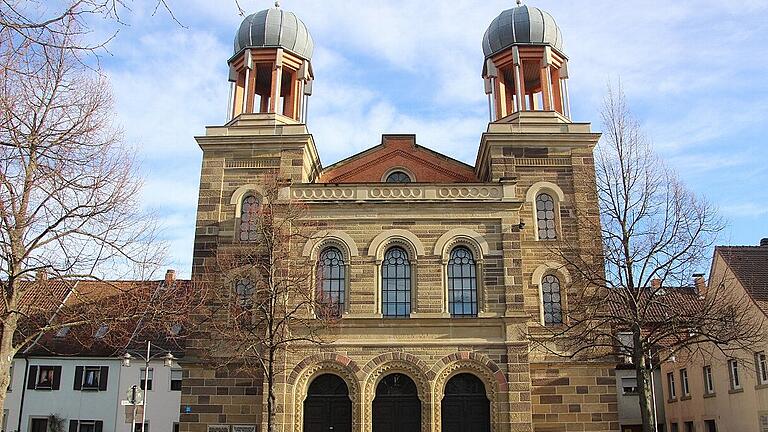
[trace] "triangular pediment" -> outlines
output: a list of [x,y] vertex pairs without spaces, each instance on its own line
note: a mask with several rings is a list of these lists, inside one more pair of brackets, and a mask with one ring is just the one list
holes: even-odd
[[414,135],[383,135],[381,144],[338,162],[326,168],[320,176],[320,183],[371,183],[382,182],[390,172],[399,170],[408,174],[414,182],[423,183],[468,183],[477,181],[473,167],[436,151],[417,145]]

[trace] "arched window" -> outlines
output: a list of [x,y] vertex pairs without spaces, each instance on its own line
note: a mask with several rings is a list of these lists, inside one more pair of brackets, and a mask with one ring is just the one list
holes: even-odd
[[244,278],[236,281],[234,289],[237,296],[238,303],[242,307],[250,307],[253,303],[253,296],[255,289],[253,282],[250,279]]
[[448,296],[449,310],[452,316],[457,317],[473,317],[477,316],[477,283],[476,264],[472,253],[468,248],[461,246],[454,248],[451,252],[447,267],[448,287]]
[[386,179],[386,183],[409,183],[412,181],[410,176],[406,173],[402,171],[394,171],[388,175]]
[[344,310],[345,304],[346,270],[343,256],[340,250],[335,247],[328,247],[323,250],[319,256],[317,266],[318,302],[320,306],[319,315],[329,317],[339,317]]
[[543,277],[541,284],[543,309],[544,311],[544,324],[563,324],[563,322],[561,288],[560,280],[554,275],[547,275]]
[[386,251],[382,265],[382,312],[385,317],[409,317],[411,309],[411,271],[409,259],[407,252],[403,248],[397,247],[393,247]]
[[257,239],[258,233],[258,223],[260,203],[256,197],[252,195],[248,195],[243,200],[241,206],[240,218],[239,237],[241,241],[253,241]]
[[536,212],[538,235],[538,240],[557,240],[556,225],[556,206],[552,196],[546,193],[541,193],[537,195],[536,202]]

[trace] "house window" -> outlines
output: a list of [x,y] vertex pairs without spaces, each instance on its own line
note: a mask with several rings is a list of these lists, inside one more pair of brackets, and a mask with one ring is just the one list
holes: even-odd
[[100,390],[104,391],[107,389],[108,371],[108,366],[76,366],[75,371],[75,375],[74,390]]
[[394,171],[386,177],[386,183],[409,183],[412,181],[409,175],[402,171]]
[[57,330],[55,334],[55,338],[65,338],[69,333],[71,328],[68,326],[64,326]]
[[241,307],[246,308],[250,307],[253,303],[253,296],[255,289],[253,282],[250,279],[244,278],[236,281],[235,284],[235,292],[237,296],[238,303]]
[[13,376],[14,366],[12,362],[9,367],[9,378],[7,390],[8,392],[12,391],[13,381]]
[[143,426],[143,429],[141,423],[136,423],[134,427],[134,432],[150,432],[149,422],[145,422]]
[[705,423],[705,426],[706,432],[717,432],[717,429],[715,420],[705,420],[704,425]]
[[728,366],[730,378],[730,386],[732,390],[736,390],[741,389],[740,374],[739,365],[738,360],[733,359],[728,361]]
[[343,255],[339,249],[335,247],[328,247],[322,251],[319,257],[317,265],[318,301],[320,307],[319,314],[322,317],[340,317],[345,307],[346,269]]
[[621,380],[622,390],[622,394],[627,395],[638,395],[638,390],[637,381],[636,377],[622,377]]
[[763,414],[765,415],[760,415],[760,432],[768,432],[768,414]]
[[684,397],[690,396],[690,392],[689,388],[688,379],[687,369],[681,369],[680,372],[681,385],[682,395]]
[[239,239],[242,241],[255,241],[258,237],[258,226],[260,203],[256,197],[252,195],[248,195],[242,200],[239,225]]
[[406,251],[399,247],[391,247],[385,254],[382,266],[382,312],[385,317],[407,317],[410,315],[411,303],[411,269],[408,255]]
[[99,420],[70,420],[69,427],[69,432],[102,432],[103,428],[103,421]]
[[537,195],[536,202],[536,213],[538,236],[538,240],[557,240],[556,227],[556,220],[555,215],[556,207],[552,196],[546,193],[541,193]]
[[713,375],[711,366],[703,366],[704,385],[706,394],[715,394]]
[[544,321],[545,325],[552,324],[562,324],[563,322],[561,295],[561,287],[559,279],[553,275],[546,275],[542,280],[542,298],[544,313]]
[[672,400],[676,399],[676,389],[674,375],[671,371],[670,373],[667,373],[667,379],[668,387],[669,399]]
[[629,332],[620,332],[617,334],[617,338],[619,345],[619,354],[622,356],[624,363],[631,364],[632,362],[632,353],[634,345],[633,334]]
[[179,424],[178,422],[174,422],[173,425],[173,432],[179,432]]
[[59,390],[60,386],[61,366],[30,366],[29,371],[27,389],[48,390]]
[[692,421],[688,421],[684,423],[685,427],[685,432],[695,432],[694,424]]
[[153,368],[149,368],[148,375],[148,379],[146,373],[146,368],[140,368],[140,388],[143,390],[152,390],[153,386]]
[[32,418],[31,421],[30,432],[48,432],[48,418]]
[[758,380],[759,385],[768,384],[768,357],[765,352],[758,352],[756,355],[757,372]]
[[172,369],[170,372],[170,391],[181,391],[182,387],[182,369]]
[[457,317],[477,317],[477,283],[476,264],[472,253],[467,247],[456,247],[451,252],[447,268],[448,280],[448,294],[449,310],[452,316]]
[[677,423],[670,423],[670,432],[679,432],[678,425]]

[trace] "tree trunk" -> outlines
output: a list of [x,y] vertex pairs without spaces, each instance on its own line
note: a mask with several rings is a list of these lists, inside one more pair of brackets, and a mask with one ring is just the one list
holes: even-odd
[[275,399],[274,390],[274,352],[270,349],[268,360],[267,389],[268,393],[267,404],[267,432],[274,432],[274,414],[275,409],[274,404]]
[[[2,424],[4,415],[4,404],[6,399],[6,395],[10,381],[10,371],[16,351],[13,346],[13,336],[17,327],[17,316],[11,315],[3,322],[2,329],[2,338],[0,341],[0,424]],[[26,383],[21,384],[26,386]]]
[[638,360],[635,363],[636,381],[637,379],[639,401],[643,432],[654,432],[655,428],[654,420],[652,412],[653,406],[653,400],[651,384],[653,379],[652,371],[648,366],[645,356],[641,353]]

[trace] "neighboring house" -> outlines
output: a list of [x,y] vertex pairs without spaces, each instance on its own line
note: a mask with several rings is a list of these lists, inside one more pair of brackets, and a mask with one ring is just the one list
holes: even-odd
[[[131,432],[133,407],[121,405],[132,385],[139,385],[143,388],[144,363],[133,362],[130,367],[122,367],[120,357],[57,357],[32,356],[14,359],[12,386],[7,395],[5,406],[6,414],[3,431],[47,432],[53,416],[64,421],[64,430],[72,432]],[[170,368],[164,366],[162,358],[150,362],[149,391],[144,394],[148,397],[147,426],[146,432],[157,431],[172,432],[177,430],[181,392],[181,369],[176,363]],[[141,424],[141,407],[137,411],[137,423]],[[24,403],[22,412],[21,401],[23,396]],[[19,412],[23,415],[19,422]]]
[[[630,356],[620,355],[621,360],[616,369],[616,386],[621,432],[642,432],[642,424],[637,387],[636,373]],[[649,325],[663,324],[670,309],[682,310],[701,301],[699,293],[703,279],[695,278],[694,286],[682,287],[662,287],[659,279],[652,280],[654,290],[647,290],[648,294],[654,291],[660,300],[658,306],[649,310]],[[665,412],[661,368],[656,351],[664,348],[660,346],[654,350],[650,363],[653,368],[653,380],[652,393],[655,404],[651,414],[655,417],[659,432],[665,431]],[[622,345],[629,347],[632,346],[632,334],[619,332],[618,337]]]
[[[756,345],[748,352],[742,352],[729,357],[712,348],[711,355],[689,359],[678,356],[674,362],[667,362],[661,366],[664,384],[665,410],[670,432],[746,432],[751,431],[768,432],[768,326],[765,330],[764,343]],[[722,283],[734,295],[743,296],[747,299],[745,307],[750,307],[758,318],[768,319],[768,239],[763,239],[759,246],[720,246],[715,249],[708,288]]]
[[[48,432],[55,429],[53,423],[60,422],[62,430],[70,432],[131,432],[133,417],[133,408],[122,404],[133,384],[144,388],[145,363],[138,355],[145,355],[146,340],[150,339],[156,348],[151,352],[154,358],[150,363],[148,384],[144,395],[149,407],[146,418],[146,432],[152,430],[172,432],[178,430],[182,370],[176,361],[165,367],[163,355],[170,350],[176,358],[183,357],[182,326],[173,326],[167,334],[120,331],[122,324],[113,324],[114,329],[103,323],[97,326],[63,327],[43,335],[31,345],[17,354],[12,366],[11,381],[5,403],[2,430],[6,432]],[[64,296],[64,307],[77,306],[85,297],[98,298],[120,284],[145,284],[151,290],[172,284],[190,284],[176,279],[170,270],[163,281],[131,282],[114,282],[70,281],[67,286],[76,289],[77,295]],[[123,365],[123,356],[127,351],[134,357],[128,366]],[[142,407],[138,407],[136,421],[141,424]],[[49,285],[56,282],[46,281]]]

